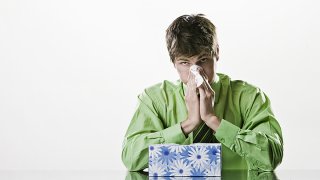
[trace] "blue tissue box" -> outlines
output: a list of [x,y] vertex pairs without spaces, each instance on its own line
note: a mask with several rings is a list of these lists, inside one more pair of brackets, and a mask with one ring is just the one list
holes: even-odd
[[149,146],[149,165],[148,169],[149,173],[149,176],[221,176],[221,143],[197,143],[189,145],[167,144],[157,144]]

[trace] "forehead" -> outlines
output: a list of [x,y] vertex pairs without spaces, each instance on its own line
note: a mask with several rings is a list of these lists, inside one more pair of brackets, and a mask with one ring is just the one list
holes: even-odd
[[196,55],[190,56],[181,55],[176,57],[175,59],[178,60],[191,60],[196,59],[194,60],[199,59],[205,57],[211,57],[211,53],[206,51],[205,51],[201,52],[202,53]]

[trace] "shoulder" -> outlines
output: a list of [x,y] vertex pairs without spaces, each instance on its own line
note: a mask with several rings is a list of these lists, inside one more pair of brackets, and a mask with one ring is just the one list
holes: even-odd
[[148,92],[153,93],[158,94],[156,93],[167,92],[173,92],[179,89],[180,87],[181,89],[181,81],[178,80],[174,82],[166,80],[165,80],[161,82],[148,87],[145,90]]
[[165,80],[161,82],[148,87],[144,89],[143,93],[139,96],[145,97],[146,95],[150,100],[155,101],[159,103],[166,103],[168,96],[170,96],[181,90],[182,86],[182,82],[180,80],[174,81]]
[[224,75],[224,79],[222,79],[221,83],[227,84],[225,86],[228,92],[228,97],[232,99],[233,104],[237,105],[239,108],[241,113],[244,114],[244,117],[248,117],[248,113],[252,111],[252,112],[257,111],[262,107],[266,107],[265,108],[270,106],[270,101],[266,94],[258,87],[246,81],[242,80],[234,80],[229,77],[230,76]]
[[233,79],[229,76],[225,74],[218,73],[219,77],[220,78],[222,83],[226,86],[228,86],[229,90],[231,90],[232,94],[235,95],[255,96],[257,94],[263,93],[261,89],[258,87],[244,80],[234,79]]

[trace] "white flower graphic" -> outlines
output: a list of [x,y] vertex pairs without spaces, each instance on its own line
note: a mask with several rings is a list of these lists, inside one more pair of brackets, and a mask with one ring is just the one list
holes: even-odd
[[172,176],[190,176],[191,174],[191,166],[188,166],[188,164],[183,162],[183,160],[177,160],[179,161],[174,161],[172,169],[170,171]]
[[216,163],[219,164],[220,164],[221,160],[221,154],[219,149],[219,153],[216,155],[217,159]]
[[211,166],[210,164],[210,169],[208,169],[205,173],[206,176],[220,176],[221,174],[220,164],[212,164]]
[[209,158],[208,151],[205,146],[196,146],[191,148],[191,152],[189,152],[189,156],[188,159],[193,166],[193,167],[198,168],[205,168],[206,165],[208,165]]
[[151,145],[149,147],[149,157],[151,158],[155,158],[159,156],[161,154],[160,150],[161,149],[155,146]]
[[170,151],[172,151],[178,154],[182,152],[184,149],[185,151],[185,146],[181,145],[174,145],[169,147]]
[[159,163],[156,163],[152,165],[149,165],[148,172],[149,170],[149,176],[164,176],[165,174],[165,167]]

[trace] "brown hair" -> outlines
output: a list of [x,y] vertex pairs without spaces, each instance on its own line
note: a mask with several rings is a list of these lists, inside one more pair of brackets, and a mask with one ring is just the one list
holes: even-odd
[[166,31],[166,39],[167,47],[172,63],[176,59],[174,58],[181,55],[189,57],[199,54],[203,51],[207,51],[209,52],[218,59],[219,50],[216,33],[216,29],[214,25],[211,21],[204,17],[206,15],[200,14],[192,15],[183,15],[174,20],[170,25]]

